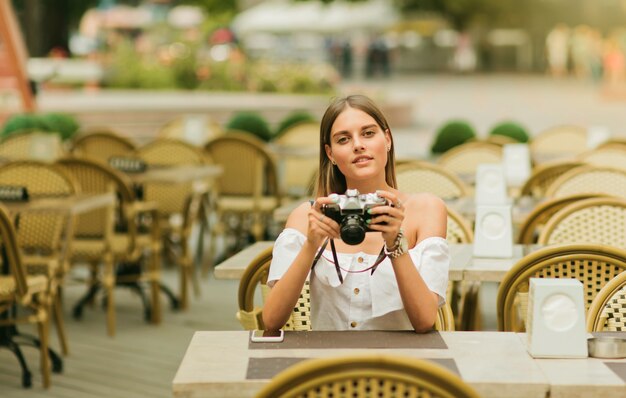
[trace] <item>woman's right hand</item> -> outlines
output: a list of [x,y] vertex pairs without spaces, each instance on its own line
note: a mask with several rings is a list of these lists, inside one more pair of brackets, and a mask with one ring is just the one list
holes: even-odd
[[316,199],[311,206],[308,213],[308,221],[307,240],[315,247],[321,246],[327,237],[334,238],[339,238],[339,225],[332,219],[324,215],[321,209],[324,205],[334,203],[333,199],[326,197],[321,197]]

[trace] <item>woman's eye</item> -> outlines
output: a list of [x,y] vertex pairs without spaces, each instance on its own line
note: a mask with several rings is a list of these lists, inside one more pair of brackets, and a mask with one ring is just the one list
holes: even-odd
[[371,136],[375,134],[375,131],[371,130],[368,130],[364,132],[363,135],[366,136]]
[[336,142],[339,144],[347,143],[348,142],[348,138],[344,136],[343,137],[339,137]]

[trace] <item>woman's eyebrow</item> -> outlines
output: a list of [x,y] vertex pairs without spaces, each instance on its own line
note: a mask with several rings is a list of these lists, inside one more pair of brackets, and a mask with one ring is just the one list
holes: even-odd
[[[375,124],[370,124],[368,125],[363,126],[359,129],[362,131],[364,130],[379,127]],[[331,134],[333,137],[337,135],[345,134],[349,134],[349,131],[345,130],[339,130],[341,131],[336,131]]]

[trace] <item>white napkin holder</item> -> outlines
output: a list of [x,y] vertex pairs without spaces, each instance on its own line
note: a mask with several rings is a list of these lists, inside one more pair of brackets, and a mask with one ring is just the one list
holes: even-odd
[[512,223],[511,220],[511,205],[478,205],[476,211],[475,234],[473,248],[473,256],[481,258],[511,258],[513,254]]
[[475,201],[477,205],[502,205],[507,203],[508,201],[504,168],[501,164],[481,164],[477,166],[476,179],[476,188]]
[[530,278],[528,311],[526,325],[529,353],[536,358],[584,358],[588,357],[587,338],[585,326],[584,295],[582,283],[578,279],[538,278]]
[[607,141],[611,138],[611,133],[607,126],[590,126],[587,131],[587,149],[595,149],[601,144]]
[[503,160],[506,182],[509,187],[521,187],[531,175],[531,164],[529,146],[526,144],[519,143],[521,144],[505,144],[503,147]]

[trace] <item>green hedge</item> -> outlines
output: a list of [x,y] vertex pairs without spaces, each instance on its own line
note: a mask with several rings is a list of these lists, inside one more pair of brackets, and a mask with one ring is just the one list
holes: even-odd
[[441,154],[456,146],[460,145],[471,139],[477,137],[474,129],[468,122],[460,120],[454,120],[446,123],[437,131],[434,142],[431,147],[431,152],[435,154]]
[[510,122],[503,122],[498,124],[491,129],[490,135],[499,135],[509,137],[519,142],[524,143],[529,142],[529,136],[527,132],[524,127],[517,123],[508,121]]
[[0,137],[5,137],[18,132],[29,131],[39,131],[59,134],[63,141],[73,137],[79,127],[77,122],[72,116],[64,114],[56,113],[39,114],[31,113],[17,114],[9,118],[0,132]]
[[272,133],[266,120],[259,114],[255,112],[243,111],[245,112],[239,112],[234,115],[226,125],[227,130],[235,130],[247,132],[252,134],[264,141],[269,142],[272,138]]

